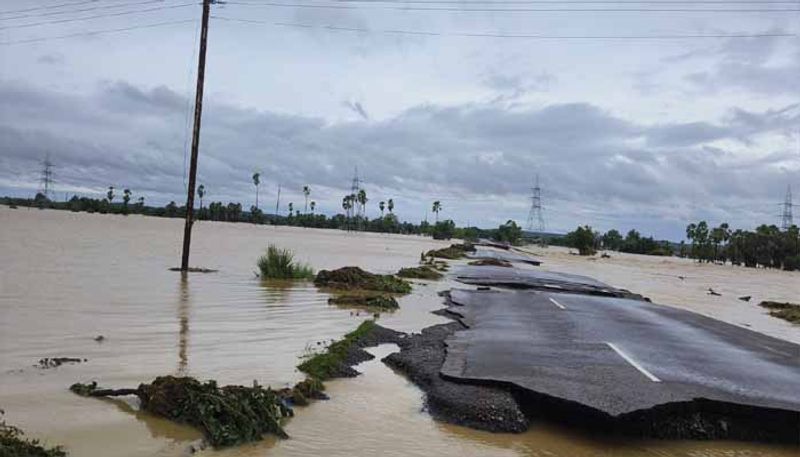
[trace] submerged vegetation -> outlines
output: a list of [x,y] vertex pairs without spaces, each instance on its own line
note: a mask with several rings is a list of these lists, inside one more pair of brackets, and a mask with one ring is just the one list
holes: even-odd
[[386,294],[356,294],[348,293],[329,298],[328,303],[333,305],[351,307],[372,309],[379,310],[393,310],[399,308],[399,305],[395,298]]
[[436,280],[440,279],[444,276],[442,274],[431,267],[426,265],[422,265],[422,266],[406,268],[402,268],[398,271],[397,276],[404,278]]
[[732,230],[726,222],[717,227],[710,227],[706,221],[687,225],[686,234],[691,243],[689,247],[681,246],[681,255],[707,262],[729,262],[734,265],[742,265],[749,267],[777,268],[791,271],[800,269],[800,228],[794,224],[783,231],[774,225],[761,225],[753,231],[739,230]]
[[411,292],[411,285],[405,280],[389,275],[385,275],[375,274],[365,271],[358,267],[344,267],[336,270],[321,270],[317,275],[314,281],[316,286],[344,290],[362,290],[380,292],[406,294]]
[[780,318],[795,324],[800,324],[800,305],[791,303],[785,303],[770,301],[763,301],[758,305],[769,310],[769,314],[774,317]]
[[322,381],[328,380],[335,377],[345,376],[349,376],[352,369],[347,366],[347,361],[351,356],[351,350],[356,349],[358,340],[364,337],[372,331],[376,326],[375,322],[371,320],[367,320],[360,324],[358,328],[344,336],[342,339],[332,343],[321,353],[315,354],[296,367],[302,372],[314,379]]
[[[5,457],[66,457],[67,453],[59,446],[48,448],[43,446],[39,440],[25,438],[23,431],[17,427],[9,424],[4,420],[0,418],[0,456]],[[4,414],[0,409],[0,417]]]
[[311,279],[315,276],[313,270],[310,266],[295,261],[293,252],[289,250],[278,248],[277,246],[270,244],[265,255],[263,255],[259,258],[257,263],[259,268],[261,277],[267,279]]
[[266,434],[273,434],[283,438],[287,437],[281,425],[281,420],[294,414],[276,391],[256,385],[249,387],[231,385],[220,387],[213,380],[203,383],[193,378],[185,377],[162,376],[157,378],[150,384],[142,383],[135,389],[98,389],[96,383],[84,384],[79,383],[71,385],[70,390],[78,395],[96,397],[127,395],[135,395],[141,400],[141,409],[161,417],[193,426],[201,430],[210,444],[216,447],[228,446],[260,440]]

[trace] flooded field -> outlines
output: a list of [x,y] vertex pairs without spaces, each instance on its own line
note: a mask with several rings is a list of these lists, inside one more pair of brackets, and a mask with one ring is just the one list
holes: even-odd
[[[131,387],[162,374],[183,374],[230,383],[284,386],[301,378],[295,367],[299,358],[324,340],[340,337],[370,315],[332,306],[310,283],[272,284],[259,281],[253,273],[256,259],[269,242],[291,249],[317,269],[354,265],[385,274],[417,263],[421,252],[444,244],[425,238],[204,222],[195,225],[192,265],[218,269],[219,273],[190,275],[186,280],[166,269],[179,263],[181,220],[80,214],[0,207],[0,404],[8,420],[49,443],[65,445],[72,456],[183,456],[190,442],[199,438],[199,432],[138,412],[127,403],[81,398],[66,391],[73,382],[95,380],[108,387]],[[422,393],[376,359],[358,366],[364,376],[327,383],[331,399],[299,409],[286,428],[291,440],[273,440],[221,451],[205,450],[200,455],[217,456],[489,455],[506,456],[796,456],[796,449],[747,443],[703,442],[618,441],[581,435],[543,423],[520,435],[490,434],[434,422],[423,411]],[[798,342],[797,329],[763,314],[754,304],[763,299],[798,299],[797,281],[783,273],[686,264],[670,259],[665,266],[631,255],[591,262],[554,249],[543,253],[547,268],[583,274],[648,295],[655,300],[688,307],[738,324],[740,320],[758,330]],[[436,291],[450,286],[444,283],[417,286],[412,294],[400,299],[400,310],[380,316],[382,326],[413,332],[445,320],[429,312],[442,306]],[[32,367],[41,357],[80,356],[88,362],[45,370]],[[731,297],[743,290],[754,298],[748,305]],[[379,358],[395,350],[389,344],[371,350]],[[704,297],[707,286],[724,293],[722,297]],[[675,274],[685,269],[687,280],[673,285]]]
[[[800,344],[800,327],[771,316],[757,304],[765,300],[800,303],[800,273],[775,270],[746,268],[729,265],[702,264],[690,259],[638,255],[613,252],[609,253],[610,258],[584,257],[570,254],[570,249],[559,247],[526,247],[525,250],[544,260],[543,268],[590,276],[606,283],[645,295],[657,303],[683,308],[775,337]],[[722,295],[714,296],[708,294],[709,288]],[[751,296],[749,302],[738,299],[746,296]]]

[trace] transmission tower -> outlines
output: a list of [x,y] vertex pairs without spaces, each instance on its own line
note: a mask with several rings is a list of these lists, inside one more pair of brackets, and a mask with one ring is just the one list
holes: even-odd
[[791,185],[788,185],[786,194],[784,202],[780,205],[782,209],[781,216],[781,229],[786,230],[793,225],[793,215],[792,210],[793,206],[797,206],[792,203]]
[[53,165],[49,158],[49,154],[42,163],[42,166],[40,182],[40,191],[43,195],[49,199],[50,195],[53,191],[52,187],[54,182],[52,169]]
[[527,223],[527,230],[533,232],[543,233],[545,229],[545,225],[542,208],[541,199],[541,188],[539,184],[539,177],[537,173],[534,186],[531,189],[531,206],[529,212]]

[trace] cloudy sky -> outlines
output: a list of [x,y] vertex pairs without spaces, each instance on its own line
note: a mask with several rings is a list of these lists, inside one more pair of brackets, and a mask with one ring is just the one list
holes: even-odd
[[[303,202],[301,187],[308,184],[321,212],[336,213],[357,166],[376,215],[379,200],[393,198],[400,218],[419,222],[434,199],[443,201],[442,217],[489,228],[511,218],[526,223],[532,180],[539,174],[547,230],[566,231],[583,222],[601,230],[635,228],[658,237],[681,239],[686,223],[702,218],[741,227],[778,222],[778,205],[790,183],[800,192],[800,54],[798,2],[583,2],[537,2],[530,0],[444,1],[234,0],[212,9],[199,174],[210,199],[253,204],[252,172],[262,172],[261,205],[274,208],[277,185],[283,185],[282,204]],[[183,201],[201,6],[186,0],[3,0],[0,6],[0,195],[30,195],[37,190],[41,162],[48,154],[55,167],[59,199],[65,192],[99,196],[108,185],[129,188],[152,204]]]

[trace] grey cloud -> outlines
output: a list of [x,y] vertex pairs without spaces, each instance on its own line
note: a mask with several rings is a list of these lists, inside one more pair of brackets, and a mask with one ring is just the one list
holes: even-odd
[[[205,103],[200,162],[200,181],[206,184],[211,199],[251,201],[250,174],[253,170],[261,171],[266,196],[281,182],[287,201],[299,202],[302,185],[310,184],[322,211],[336,212],[356,165],[365,178],[372,200],[395,197],[401,217],[413,220],[423,217],[431,199],[444,200],[446,217],[488,226],[513,218],[524,222],[528,188],[536,172],[542,177],[551,228],[564,229],[579,223],[594,223],[597,227],[640,228],[660,236],[680,236],[687,217],[727,217],[733,223],[751,223],[773,215],[764,209],[764,202],[772,202],[800,171],[800,158],[777,147],[749,158],[707,143],[722,140],[746,141],[755,136],[779,136],[798,119],[796,105],[759,113],[736,109],[718,122],[648,125],[625,119],[587,103],[557,104],[508,110],[489,103],[451,106],[421,105],[380,121],[327,123],[321,119],[246,109],[211,99]],[[0,180],[9,181],[27,173],[27,179],[34,179],[39,160],[48,152],[58,165],[61,182],[100,189],[110,184],[126,186],[161,202],[177,199],[183,191],[186,137],[186,99],[163,87],[145,90],[125,83],[104,84],[95,94],[80,96],[40,90],[18,84],[0,83],[0,157],[3,165]]]

